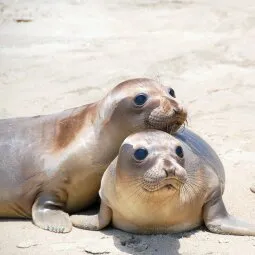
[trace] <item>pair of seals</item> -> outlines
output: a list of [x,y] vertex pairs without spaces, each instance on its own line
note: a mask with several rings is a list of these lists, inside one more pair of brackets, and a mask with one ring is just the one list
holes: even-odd
[[19,217],[32,218],[35,225],[54,232],[69,232],[72,226],[68,213],[74,213],[91,204],[96,199],[103,173],[108,166],[117,155],[120,146],[124,139],[132,133],[151,128],[174,132],[181,126],[186,119],[187,113],[175,98],[174,90],[149,79],[140,78],[126,81],[118,85],[101,100],[97,102],[61,112],[57,114],[22,118],[0,120],[0,217]]
[[223,234],[244,235],[250,235],[255,236],[255,225],[248,224],[229,215],[222,200],[225,182],[225,177],[223,165],[213,149],[201,138],[186,128],[183,132],[179,131],[173,136],[159,130],[148,130],[134,134],[126,138],[120,148],[118,157],[113,161],[103,175],[100,191],[101,203],[99,214],[90,216],[78,215],[70,216],[74,226],[90,230],[98,230],[103,228],[111,222],[115,227],[128,232],[143,234],[170,233],[194,229],[204,223],[211,232]]

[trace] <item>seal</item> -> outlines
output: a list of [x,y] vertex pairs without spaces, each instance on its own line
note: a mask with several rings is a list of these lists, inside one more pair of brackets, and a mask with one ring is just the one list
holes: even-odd
[[55,114],[23,118],[5,119],[0,121],[0,217],[19,217],[32,218],[35,225],[41,228],[55,232],[70,232],[72,225],[68,213],[74,213],[92,204],[97,197],[103,172],[117,155],[120,145],[127,136],[140,130],[156,128],[162,130],[174,132],[184,123],[187,115],[186,111],[176,99],[173,89],[162,85],[153,80],[142,78],[126,81],[116,86],[101,100],[97,102],[68,110]]
[[95,215],[72,215],[71,219],[75,227],[91,230],[98,230],[107,226],[111,222],[117,228],[131,233],[142,234],[170,233],[187,231],[198,227],[204,223],[211,232],[236,235],[250,235],[255,236],[255,226],[230,216],[225,208],[222,198],[225,185],[225,177],[223,165],[214,150],[201,138],[186,128],[183,132],[179,131],[173,136],[158,130],[148,130],[134,134],[126,138],[120,148],[119,154],[106,170],[102,179],[100,191],[101,203],[99,213]]
[[251,185],[250,190],[254,193],[255,193],[255,183]]

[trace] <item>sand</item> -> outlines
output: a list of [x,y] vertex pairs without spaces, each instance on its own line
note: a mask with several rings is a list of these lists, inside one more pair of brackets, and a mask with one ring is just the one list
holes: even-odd
[[[206,139],[215,149],[220,156],[226,169],[226,186],[224,200],[230,213],[255,223],[255,194],[249,191],[249,187],[255,180],[255,127],[255,4],[254,0],[214,0],[179,1],[111,0],[106,1],[72,0],[61,0],[57,1],[45,0],[0,0],[0,114],[1,118],[52,113],[100,99],[111,88],[127,78],[144,77],[156,78],[174,88],[178,98],[184,102],[189,112],[189,127]],[[0,224],[0,255],[41,254],[179,254],[255,254],[255,238],[219,235],[210,233],[204,228],[177,235],[164,235],[138,236],[111,229],[98,232],[91,232],[74,228],[70,234],[55,234],[37,228],[29,221],[16,220],[12,221],[2,220]]]

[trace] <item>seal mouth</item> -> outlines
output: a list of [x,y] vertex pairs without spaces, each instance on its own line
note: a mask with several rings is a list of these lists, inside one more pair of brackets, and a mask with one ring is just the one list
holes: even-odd
[[180,180],[176,178],[169,178],[158,181],[160,180],[152,181],[144,181],[143,184],[142,188],[148,192],[155,192],[155,191],[167,189],[168,190],[180,190],[180,188],[183,184],[184,183]]
[[185,110],[178,112],[174,111],[174,113],[170,115],[166,116],[156,116],[153,114],[149,115],[149,116],[145,122],[147,127],[153,129],[158,129],[164,131],[168,133],[173,133],[177,131],[187,120],[187,114]]
[[178,116],[175,118],[169,123],[168,123],[163,131],[167,132],[168,133],[173,133],[177,131],[182,125],[185,125],[185,123],[187,120],[187,115],[183,116],[182,114],[182,116]]
[[173,189],[174,189],[174,186],[170,184],[168,184],[165,186],[168,190]]
[[183,181],[178,178],[168,178],[170,179],[166,179],[164,187],[168,189],[174,189],[179,190],[181,186],[182,185],[184,184]]

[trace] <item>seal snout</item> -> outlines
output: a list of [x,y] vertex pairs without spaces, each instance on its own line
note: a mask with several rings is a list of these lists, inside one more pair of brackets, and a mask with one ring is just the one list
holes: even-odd
[[166,179],[175,179],[183,183],[185,183],[185,182],[187,179],[186,173],[182,170],[181,171],[178,169],[174,167],[169,168],[171,169],[163,169],[163,170],[165,173]]
[[166,131],[172,133],[170,132],[175,132],[180,126],[184,124],[184,123],[187,119],[187,110],[178,102],[174,99],[165,98],[162,102],[162,111],[167,117],[168,115],[168,119],[166,119]]
[[153,169],[153,171],[147,172],[146,173],[145,172],[143,185],[146,190],[151,191],[155,191],[164,188],[166,188],[171,189],[169,188],[179,189],[181,185],[185,183],[187,179],[187,174],[184,168],[176,162],[176,163],[171,161],[167,159],[164,159],[161,166],[157,166],[159,167]]
[[169,162],[168,160],[165,160],[165,165],[167,165],[167,167],[163,167],[163,169],[165,176],[166,179],[175,179],[183,183],[187,180],[187,175],[185,169],[178,164]]
[[174,121],[175,121],[180,125],[181,125],[186,121],[187,117],[187,112],[185,108],[183,107],[176,107],[173,109],[174,115]]
[[[148,125],[153,128],[160,129],[171,133],[176,131],[187,120],[187,113],[186,109],[173,100],[171,101],[168,99],[163,99],[161,102],[160,106],[156,108],[152,111],[151,112],[148,118]],[[171,102],[173,101],[174,103]]]

